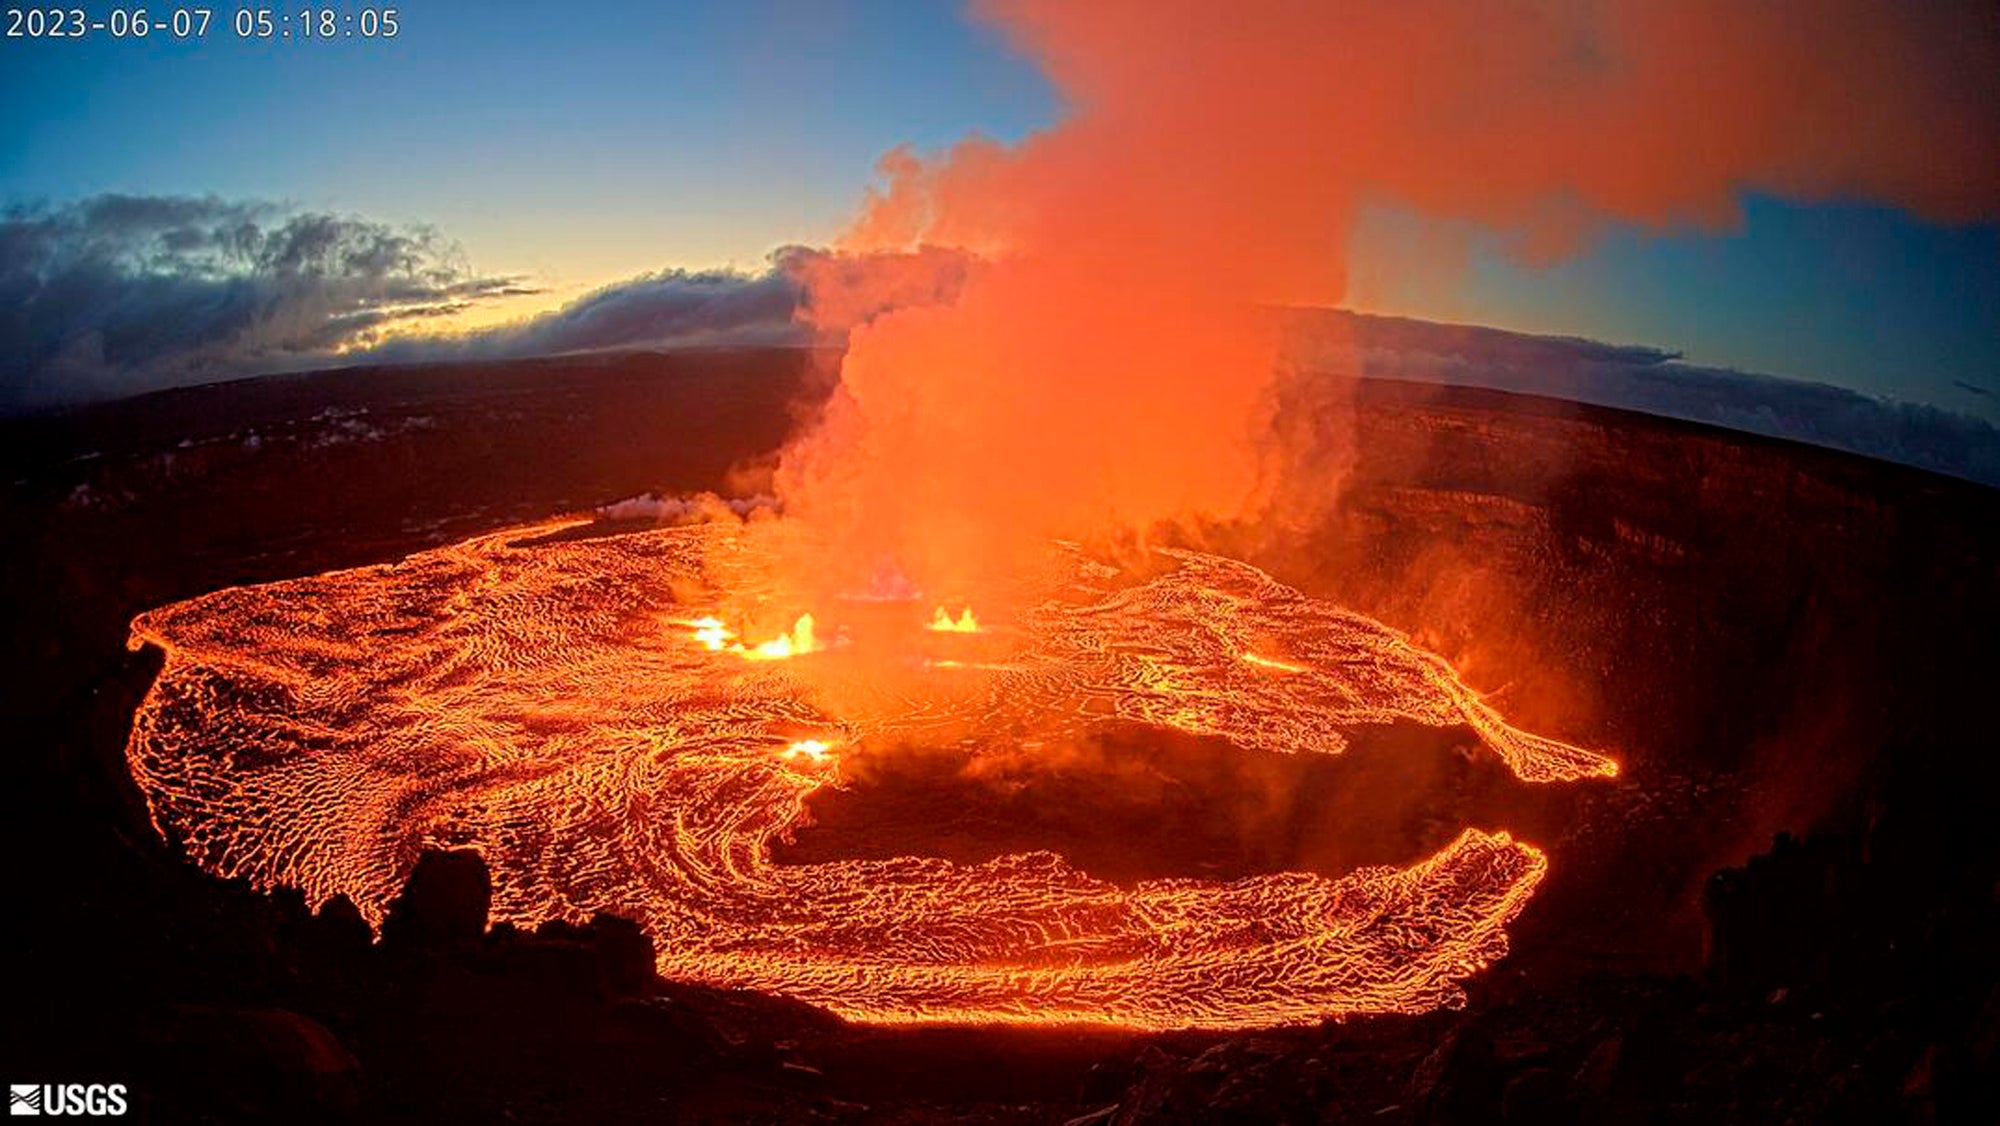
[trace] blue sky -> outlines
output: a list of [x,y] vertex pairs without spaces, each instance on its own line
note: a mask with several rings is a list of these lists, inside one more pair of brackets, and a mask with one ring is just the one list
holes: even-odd
[[[1061,117],[1061,102],[1033,67],[949,3],[530,4],[504,2],[402,6],[395,41],[239,41],[226,25],[236,9],[219,7],[205,42],[0,40],[0,90],[12,120],[0,137],[0,201],[63,200],[109,191],[273,199],[393,221],[431,223],[457,241],[479,271],[530,273],[557,298],[660,267],[757,266],[775,245],[828,240],[851,213],[878,155],[898,143],[941,146],[973,130],[1010,140]],[[2000,419],[2000,226],[1943,229],[1865,204],[1802,204],[1760,197],[1744,199],[1741,225],[1728,231],[1612,231],[1566,262],[1538,268],[1511,262],[1496,240],[1473,233],[1444,268],[1399,274],[1383,265],[1431,237],[1423,217],[1383,210],[1368,219],[1357,257],[1357,303],[1369,309],[1676,348],[1694,361],[1799,376]]]
[[[1370,309],[1668,348],[1685,352],[1689,361],[1806,379],[1994,418],[2000,389],[2000,225],[1951,228],[1923,223],[1893,209],[1853,203],[1802,204],[1764,196],[1743,197],[1740,224],[1725,230],[1656,233],[1615,226],[1570,259],[1530,266],[1511,259],[1500,240],[1475,234],[1465,239],[1464,260],[1368,285],[1365,246],[1359,302]],[[1424,238],[1424,220],[1406,213],[1371,214],[1361,237],[1387,244]]]
[[899,143],[944,144],[974,128],[1008,139],[1056,117],[1056,99],[1034,70],[948,4],[609,4],[560,7],[504,2],[403,7],[395,41],[243,42],[216,27],[202,44],[97,41],[40,43],[1,40],[0,82],[15,121],[0,137],[0,194],[58,199],[106,190],[274,198],[394,220],[433,222],[463,243],[482,269],[549,269],[571,281],[598,283],[660,265],[757,265],[775,244],[830,237],[851,213],[878,154]]

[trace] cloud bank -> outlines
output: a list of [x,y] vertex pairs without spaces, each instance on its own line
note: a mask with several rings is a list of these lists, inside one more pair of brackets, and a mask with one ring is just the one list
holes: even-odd
[[801,297],[798,284],[780,265],[756,275],[725,271],[663,270],[606,286],[560,308],[516,322],[462,334],[399,337],[366,350],[365,359],[383,362],[490,360],[642,346],[789,345],[808,343],[811,334],[793,318]]
[[425,331],[433,323],[496,299],[537,292],[518,277],[475,273],[452,244],[430,228],[396,228],[362,218],[291,210],[268,203],[201,197],[102,195],[58,206],[22,205],[0,210],[0,412],[12,413],[280,371],[374,363],[489,361],[610,349],[841,344],[846,330],[898,308],[950,301],[971,263],[960,253],[929,248],[909,253],[843,254],[799,245],[779,248],[761,272],[668,269],[614,283],[543,314],[467,332]]
[[665,270],[612,284],[554,310],[513,323],[462,334],[398,337],[364,351],[368,360],[381,362],[490,360],[625,348],[709,346],[789,346],[843,343],[847,331],[896,309],[947,302],[955,295],[972,263],[966,255],[931,247],[907,253],[839,254],[824,249],[793,245],[774,250],[764,272]]
[[427,227],[398,228],[356,217],[207,197],[113,195],[56,205],[18,204],[0,210],[0,408],[17,410],[320,363],[343,349],[364,346],[390,330],[452,314],[484,301],[529,292],[517,278],[473,273],[452,244]]

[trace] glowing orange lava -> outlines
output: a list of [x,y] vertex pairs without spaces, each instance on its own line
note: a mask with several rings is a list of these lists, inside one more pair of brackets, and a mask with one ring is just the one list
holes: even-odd
[[979,632],[980,626],[971,607],[967,606],[955,620],[943,606],[938,606],[927,628],[936,632],[949,632],[968,633]]
[[710,651],[735,653],[751,660],[778,660],[816,651],[821,648],[815,635],[815,621],[810,613],[801,615],[787,633],[752,646],[743,645],[721,619],[710,615],[678,623],[688,628],[696,641]]
[[[870,1022],[1094,1022],[1144,1028],[1276,1026],[1356,1012],[1418,1012],[1461,1001],[1460,983],[1506,952],[1505,930],[1546,871],[1542,852],[1505,834],[1467,830],[1435,856],[1407,868],[1371,867],[1337,878],[1289,872],[1223,882],[1171,878],[1122,887],[1088,876],[1048,851],[965,865],[928,857],[775,864],[771,846],[800,824],[811,794],[840,784],[842,755],[861,748],[983,740],[1033,746],[1114,722],[1153,725],[1288,753],[1340,753],[1346,729],[1398,719],[1469,726],[1525,780],[1554,781],[1616,773],[1609,758],[1511,728],[1436,658],[1381,624],[1300,595],[1246,564],[1200,553],[1168,553],[1157,575],[1127,575],[1059,545],[1047,570],[992,604],[1021,607],[973,662],[906,660],[885,676],[858,644],[827,647],[811,661],[762,661],[722,623],[752,605],[777,606],[769,557],[744,529],[716,524],[591,539],[533,539],[553,526],[488,535],[386,565],[218,592],[151,611],[133,622],[132,643],[160,645],[169,659],[136,718],[127,756],[157,824],[211,872],[303,888],[314,901],[345,892],[377,919],[423,846],[477,847],[494,872],[496,917],[525,926],[607,910],[642,920],[668,977],[789,995]],[[815,649],[814,622],[804,617],[782,640],[788,654]]]
[[825,765],[832,762],[833,745],[823,740],[808,739],[791,743],[782,754],[789,759],[802,759],[814,765]]
[[1242,661],[1261,667],[1286,672],[1296,673],[1308,671],[1306,667],[1248,652],[1240,654]]

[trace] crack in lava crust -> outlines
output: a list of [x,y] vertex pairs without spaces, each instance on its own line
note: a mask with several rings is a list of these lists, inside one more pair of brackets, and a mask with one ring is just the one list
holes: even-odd
[[524,925],[606,909],[642,920],[668,977],[792,996],[864,1022],[1093,1022],[1152,1029],[1302,1024],[1345,1013],[1418,1012],[1463,1002],[1459,983],[1506,952],[1504,929],[1546,872],[1542,852],[1505,834],[1468,830],[1435,856],[1407,868],[1374,867],[1336,878],[1287,872],[1224,882],[1163,878],[1124,888],[1085,875],[1049,851],[966,864],[921,857],[780,866],[771,847],[804,820],[807,797],[840,779],[840,754],[862,743],[1057,740],[1109,722],[1153,724],[1283,752],[1339,753],[1343,728],[1398,719],[1469,726],[1525,780],[1553,781],[1616,773],[1609,758],[1510,728],[1439,660],[1379,623],[1302,596],[1246,564],[1197,553],[1169,553],[1158,577],[1123,576],[1060,544],[1009,627],[978,638],[980,661],[928,660],[870,690],[837,649],[790,661],[754,662],[703,647],[680,624],[771,593],[771,559],[742,528],[714,525],[587,539],[522,542],[556,524],[489,535],[385,565],[215,593],[147,612],[132,624],[132,645],[157,644],[169,659],[136,718],[127,756],[159,827],[213,873],[301,887],[315,901],[345,892],[377,919],[423,846],[477,847],[494,871],[496,917]]

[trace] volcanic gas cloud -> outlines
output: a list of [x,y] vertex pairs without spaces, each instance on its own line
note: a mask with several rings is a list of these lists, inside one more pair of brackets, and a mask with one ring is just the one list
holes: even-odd
[[[1042,67],[1070,104],[1066,120],[1011,147],[975,137],[940,155],[893,151],[844,248],[875,260],[875,270],[836,260],[807,265],[816,315],[836,326],[890,308],[851,332],[839,392],[816,433],[787,453],[780,481],[789,514],[818,523],[840,546],[832,568],[847,587],[893,558],[923,586],[1034,554],[1044,536],[1080,536],[1191,512],[1256,513],[1300,494],[1278,478],[1269,393],[1279,342],[1260,305],[1338,305],[1345,296],[1350,228],[1363,205],[1384,201],[1508,234],[1529,257],[1553,257],[1609,222],[1729,224],[1745,188],[1796,196],[1862,195],[1950,221],[1992,216],[2000,200],[2000,16],[1990,4],[1884,5],[1864,0],[1552,0],[1494,4],[1423,0],[1401,3],[995,0],[975,8]],[[974,261],[936,303],[909,308],[911,269],[952,250]]]
[[499,534],[374,568],[210,595],[142,615],[132,633],[170,658],[136,722],[129,758],[161,824],[211,870],[353,897],[376,916],[421,846],[475,845],[496,871],[500,915],[524,923],[609,909],[643,920],[672,976],[786,993],[863,1020],[1102,1021],[1142,1027],[1243,1026],[1442,1005],[1505,948],[1503,929],[1544,875],[1544,854],[1504,833],[1472,830],[1412,868],[1112,886],[1045,852],[962,866],[930,857],[783,866],[771,850],[852,755],[916,747],[1037,753],[1110,722],[1205,735],[1268,751],[1337,754],[1356,725],[1402,720],[1469,728],[1522,779],[1549,783],[1614,773],[1607,757],[1512,729],[1439,661],[1387,627],[1288,590],[1251,566],[1206,554],[1098,551],[1186,513],[1286,520],[1280,501],[1331,493],[1337,481],[1285,479],[1271,303],[1341,301],[1355,213],[1377,199],[1515,234],[1524,254],[1555,254],[1606,221],[1728,223],[1736,190],[1867,195],[1950,220],[1988,213],[2000,187],[2000,74],[1990,5],[1939,6],[1915,15],[1856,0],[1333,4],[1014,1],[978,9],[1046,70],[1070,104],[1065,121],[1012,147],[976,138],[936,156],[896,150],[839,253],[807,265],[811,317],[849,332],[839,385],[776,471],[784,518],[588,539]]

